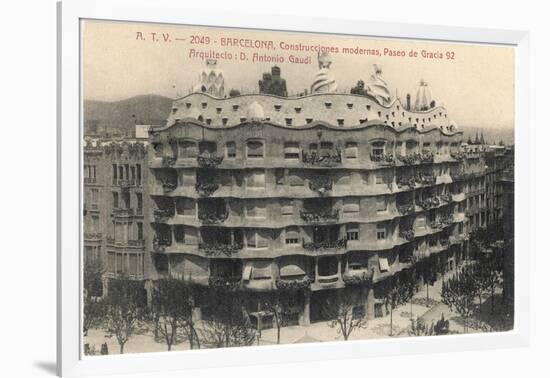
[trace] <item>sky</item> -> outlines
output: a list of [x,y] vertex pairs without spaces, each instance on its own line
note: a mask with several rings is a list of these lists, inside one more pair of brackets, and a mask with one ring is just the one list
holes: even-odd
[[[515,51],[513,47],[401,40],[324,34],[234,29],[161,24],[84,20],[82,27],[82,71],[84,99],[91,100],[114,101],[144,94],[157,94],[173,98],[186,95],[198,81],[199,70],[205,66],[205,61],[198,54],[211,52],[232,54],[232,59],[218,59],[216,66],[224,72],[226,91],[233,87],[244,93],[258,91],[258,79],[276,63],[281,69],[281,75],[286,81],[289,94],[295,94],[309,88],[318,70],[317,53],[312,51],[290,51],[280,45],[317,45],[339,49],[331,55],[332,64],[329,70],[338,84],[338,91],[347,92],[361,79],[367,81],[374,71],[374,63],[382,67],[382,76],[388,84],[391,94],[404,100],[407,93],[411,94],[413,103],[421,79],[426,80],[436,103],[445,105],[450,116],[458,125],[483,128],[514,127],[514,67]],[[273,42],[273,48],[257,48],[223,45],[223,39],[234,39]],[[378,50],[379,54],[343,54],[344,47]],[[283,63],[253,61],[254,53],[284,59]],[[308,60],[306,64],[290,63],[290,55]],[[442,58],[422,57],[422,50],[432,53],[441,53]],[[241,52],[246,55],[247,60],[241,60]],[[410,56],[411,51],[416,52],[417,56]]]

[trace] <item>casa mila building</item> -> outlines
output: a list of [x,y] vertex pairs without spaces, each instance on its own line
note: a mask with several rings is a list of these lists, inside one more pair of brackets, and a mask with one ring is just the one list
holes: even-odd
[[[461,147],[463,134],[451,120],[447,110],[433,101],[426,82],[422,81],[413,106],[409,95],[404,103],[392,97],[379,66],[365,83],[363,95],[338,93],[336,80],[330,71],[330,56],[320,54],[319,71],[313,77],[309,94],[298,97],[284,97],[263,93],[230,97],[214,96],[206,91],[197,91],[174,101],[166,125],[150,131],[148,155],[152,270],[146,277],[151,280],[168,277],[192,282],[203,288],[205,295],[212,286],[230,284],[238,286],[247,293],[249,312],[256,311],[263,298],[281,290],[292,290],[295,295],[294,305],[288,309],[288,324],[306,324],[325,319],[323,307],[330,297],[345,289],[356,303],[356,310],[370,318],[383,314],[383,294],[393,276],[406,273],[413,264],[429,261],[452,271],[468,254],[468,233],[467,198],[470,180],[483,175],[485,165],[482,156],[466,156]],[[218,88],[223,87],[221,71],[212,72]]]

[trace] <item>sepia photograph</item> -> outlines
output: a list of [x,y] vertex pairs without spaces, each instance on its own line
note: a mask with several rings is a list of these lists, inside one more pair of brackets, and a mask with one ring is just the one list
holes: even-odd
[[510,46],[314,33],[81,19],[81,71],[82,283],[82,352],[88,356],[272,345],[495,333],[514,331],[514,208],[515,48]]

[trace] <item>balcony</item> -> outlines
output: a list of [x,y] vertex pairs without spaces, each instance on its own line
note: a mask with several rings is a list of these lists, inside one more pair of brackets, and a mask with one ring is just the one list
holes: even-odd
[[440,197],[441,200],[447,203],[451,203],[453,199],[451,195],[452,194],[444,193],[446,194],[442,194]]
[[401,189],[405,188],[410,189],[414,189],[416,185],[416,180],[414,177],[410,177],[406,178],[401,177],[397,179],[397,186]]
[[421,184],[426,186],[433,185],[436,183],[436,176],[432,174],[420,173],[417,178],[417,182]]
[[164,193],[168,193],[174,191],[177,187],[177,183],[173,181],[169,180],[161,180],[161,183]]
[[414,240],[415,234],[414,230],[411,228],[412,229],[403,230],[399,232],[399,236],[404,239],[410,242],[410,241]]
[[197,156],[197,162],[199,167],[204,168],[215,168],[221,164],[223,160],[224,156],[210,156],[201,155]]
[[301,278],[289,279],[284,279],[280,278],[275,281],[275,285],[277,289],[281,290],[296,291],[306,289],[308,289],[313,281],[308,275]]
[[390,154],[386,154],[382,153],[383,154],[370,155],[370,160],[374,162],[381,164],[379,165],[391,166],[395,165],[395,163],[394,156]]
[[139,248],[143,248],[145,245],[145,241],[143,240],[128,240],[128,243],[127,243],[129,247]]
[[207,256],[225,256],[229,257],[239,252],[243,248],[243,244],[233,244],[211,243],[213,244],[208,243],[199,244],[199,250]]
[[324,167],[332,167],[340,165],[342,163],[342,159],[340,150],[331,150],[333,151],[314,152],[303,152],[302,157],[302,162],[310,165]]
[[433,153],[429,152],[423,152],[421,153],[413,153],[405,155],[398,155],[397,160],[403,165],[408,166],[422,164],[429,164],[434,162],[434,157]]
[[160,223],[164,223],[170,218],[173,216],[173,211],[168,209],[155,209],[153,213],[154,218],[155,222]]
[[198,216],[200,221],[204,224],[211,225],[220,224],[224,222],[228,217],[228,212],[203,211],[199,211],[199,212]]
[[195,188],[198,194],[202,197],[208,197],[212,195],[219,187],[219,184],[211,183],[205,183],[200,182],[196,183]]
[[411,203],[409,204],[398,205],[397,208],[398,212],[402,215],[409,215],[414,213],[415,212],[415,208],[414,204]]
[[338,221],[339,217],[339,210],[333,210],[327,209],[329,210],[316,210],[312,211],[302,210],[300,211],[300,215],[304,222],[313,224],[326,223],[333,223]]
[[464,160],[466,156],[465,153],[461,152],[451,152],[450,157],[458,161],[462,161]]
[[332,285],[337,283],[340,279],[340,274],[334,274],[336,275],[326,276],[318,276],[316,281],[318,284],[325,285]]
[[422,208],[423,210],[427,210],[438,207],[442,204],[440,198],[436,196],[432,197],[431,197],[424,200],[418,201],[418,203]]
[[96,182],[96,178],[94,177],[84,177],[84,183],[87,184],[95,184]]
[[118,185],[122,188],[120,189],[126,190],[130,188],[135,186],[135,179],[119,179],[118,181]]
[[130,217],[134,215],[134,209],[130,208],[113,208],[112,211],[112,216],[115,217]]
[[84,239],[86,240],[90,240],[94,241],[101,240],[102,238],[102,233],[86,233],[85,231],[84,235]]
[[347,246],[347,239],[341,239],[332,241],[312,242],[303,242],[303,248],[308,251],[336,250],[345,249]]
[[233,290],[238,288],[241,284],[241,276],[209,276],[209,286],[217,288],[224,288],[229,290]]
[[176,160],[176,158],[175,157],[163,156],[161,160],[161,167],[165,167],[166,168],[171,167],[175,164]]
[[312,177],[309,182],[309,186],[310,190],[318,192],[321,196],[325,195],[332,190],[332,181],[329,177],[325,176],[315,176],[317,177]]
[[366,269],[361,269],[359,270],[350,270],[344,274],[342,278],[346,286],[356,286],[365,285],[371,283],[373,276],[373,272]]

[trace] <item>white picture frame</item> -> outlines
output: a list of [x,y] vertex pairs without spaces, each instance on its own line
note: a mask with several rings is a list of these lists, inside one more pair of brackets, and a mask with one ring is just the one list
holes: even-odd
[[[528,264],[529,254],[528,235],[529,129],[528,109],[529,37],[527,32],[517,31],[370,22],[366,21],[283,16],[272,14],[254,14],[204,11],[187,8],[182,2],[163,0],[156,1],[138,0],[130,1],[90,2],[68,0],[58,3],[58,136],[58,207],[57,310],[57,373],[61,376],[74,376],[184,370],[205,367],[224,367],[274,363],[292,363],[305,361],[346,359],[418,353],[448,352],[526,346],[529,339],[529,281]],[[80,320],[81,314],[81,265],[82,231],[81,220],[82,198],[81,178],[82,150],[80,19],[116,20],[228,27],[368,36],[380,38],[395,38],[514,46],[516,51],[515,70],[515,244],[515,325],[513,331],[502,333],[475,334],[428,338],[423,337],[291,345],[237,348],[104,356],[89,358],[83,357]]]

